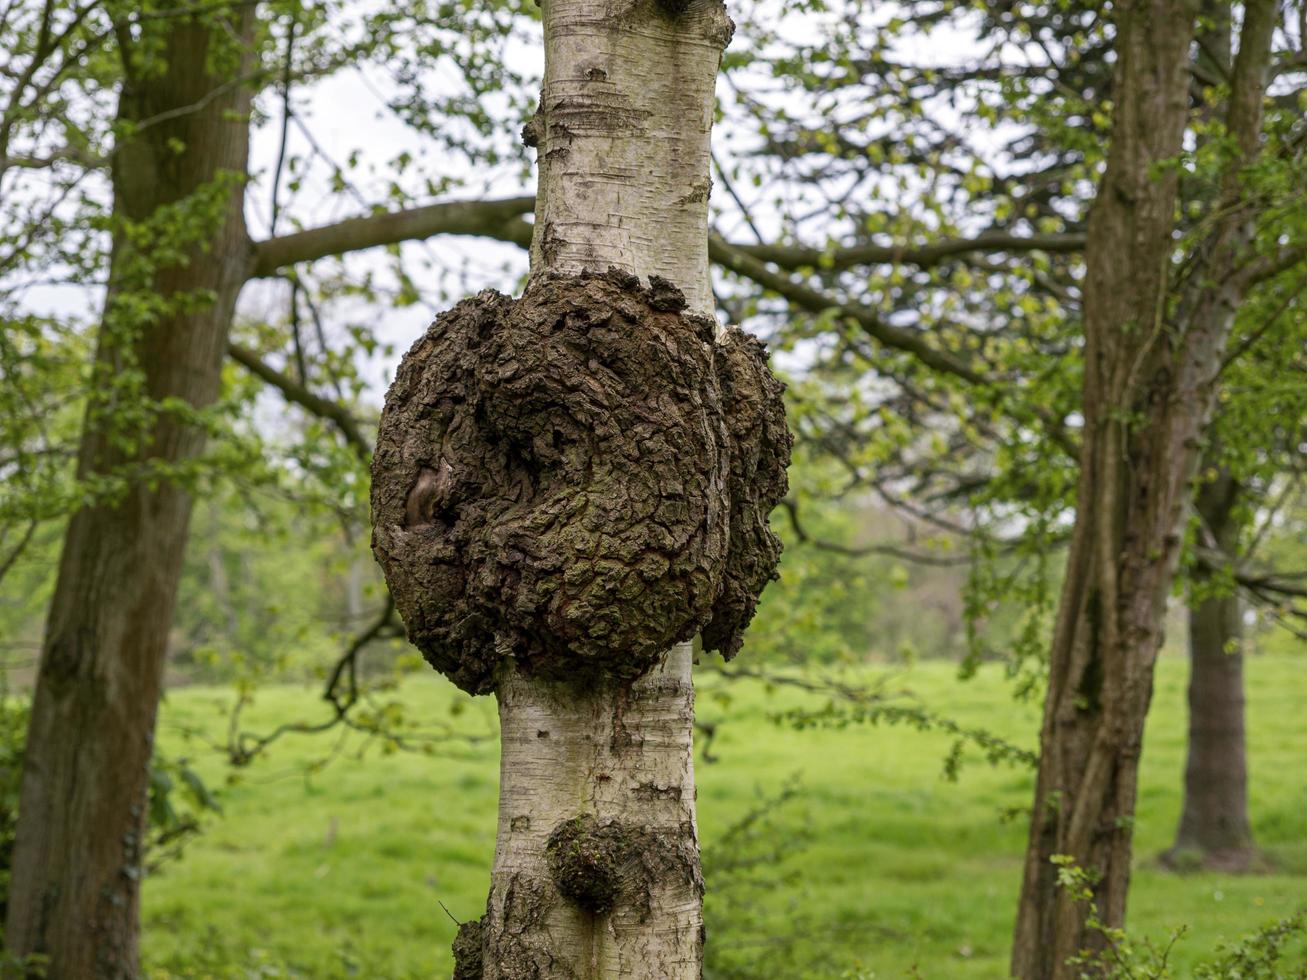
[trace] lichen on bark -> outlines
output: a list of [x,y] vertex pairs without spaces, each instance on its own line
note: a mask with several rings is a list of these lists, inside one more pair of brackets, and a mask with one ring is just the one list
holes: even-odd
[[667,649],[709,626],[707,645],[733,655],[762,585],[773,576],[780,546],[766,525],[766,515],[784,493],[790,442],[780,398],[782,387],[769,373],[761,344],[736,330],[714,344],[715,321],[685,312],[685,299],[670,282],[653,277],[646,288],[633,276],[614,271],[536,278],[519,301],[488,290],[442,314],[404,359],[387,396],[373,466],[373,545],[411,640],[435,667],[468,692],[489,691],[500,663],[511,657],[525,671],[566,679],[593,672],[633,680],[657,663]]

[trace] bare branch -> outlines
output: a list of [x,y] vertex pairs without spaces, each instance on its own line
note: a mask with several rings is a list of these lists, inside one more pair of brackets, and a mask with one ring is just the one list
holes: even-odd
[[1307,261],[1307,245],[1299,244],[1291,244],[1284,246],[1273,254],[1260,257],[1246,268],[1246,279],[1252,285],[1275,277]]
[[532,226],[520,217],[534,209],[534,198],[525,196],[498,200],[441,203],[394,212],[387,212],[344,220],[338,223],[266,240],[255,244],[252,278],[273,276],[281,268],[300,262],[445,234],[474,235],[495,238],[528,247]]
[[9,554],[0,564],[0,581],[4,578],[29,544],[36,530],[39,522],[33,518],[28,524],[25,531],[16,545]]
[[108,159],[73,147],[66,147],[41,155],[20,155],[0,158],[0,169],[47,169],[61,162],[75,163],[88,168],[95,169],[108,165]]
[[1236,572],[1233,577],[1238,584],[1260,596],[1266,597],[1272,594],[1287,598],[1307,598],[1307,584],[1300,584],[1295,580],[1304,578],[1304,573],[1286,573],[1261,575],[1243,572]]
[[905,264],[928,268],[946,259],[973,253],[1017,253],[1035,251],[1059,254],[1076,253],[1084,250],[1085,234],[1035,235],[1019,235],[1003,232],[991,232],[968,238],[948,238],[921,246],[885,245],[870,244],[825,250],[804,246],[770,245],[733,245],[737,250],[758,259],[789,269],[804,267],[841,270],[864,265],[887,264]]
[[[358,699],[357,671],[356,667],[358,655],[374,640],[400,635],[403,631],[396,625],[393,601],[387,591],[384,606],[375,621],[355,637],[335,665],[322,697],[332,705],[333,714],[321,722],[289,722],[280,724],[267,734],[255,736],[239,731],[239,719],[244,700],[238,700],[229,719],[229,735],[227,751],[231,763],[236,766],[246,766],[271,744],[287,734],[314,734],[329,730],[344,722]],[[339,689],[342,678],[348,678],[349,688],[342,694]]]
[[[794,307],[816,314],[829,311],[856,324],[868,336],[889,348],[910,354],[927,367],[978,386],[1000,384],[999,379],[991,378],[957,355],[930,345],[926,335],[887,323],[870,307],[860,304],[843,302],[783,273],[774,271],[743,249],[710,235],[709,252],[712,261],[783,297]],[[1032,406],[1030,411],[1043,425],[1050,438],[1072,458],[1078,458],[1079,448],[1063,422],[1044,406]]]
[[854,322],[869,336],[890,348],[912,354],[923,363],[940,372],[958,377],[973,384],[987,384],[988,379],[964,360],[949,352],[931,346],[924,335],[887,323],[872,309],[860,304],[844,303],[788,276],[774,271],[742,249],[713,236],[709,244],[710,258],[716,263],[782,296],[794,306],[812,313],[832,312]]
[[311,413],[332,423],[340,432],[365,464],[370,461],[372,449],[370,442],[363,437],[354,418],[344,406],[315,394],[305,386],[263,362],[256,353],[236,343],[229,343],[228,350],[230,356],[253,374],[279,390],[288,401],[301,406]]
[[883,555],[923,565],[950,567],[966,564],[970,561],[969,555],[953,556],[933,555],[911,550],[898,545],[882,543],[859,546],[852,546],[813,537],[807,531],[800,521],[797,502],[791,498],[784,498],[780,505],[786,510],[794,534],[800,541],[813,547],[850,557],[862,557],[872,555]]
[[[399,211],[373,214],[256,243],[254,278],[271,276],[280,268],[298,262],[443,234],[462,234],[489,237],[529,247],[532,226],[520,218],[534,209],[534,198],[525,196],[494,200],[441,203]],[[954,238],[919,246],[860,245],[826,251],[804,246],[730,243],[714,238],[714,243],[721,251],[714,260],[752,279],[758,277],[738,267],[743,259],[774,263],[785,268],[816,267],[839,269],[879,263],[902,263],[928,267],[950,257],[977,252],[991,253],[1041,251],[1053,253],[1074,253],[1083,249],[1083,234],[1025,236],[996,232],[969,238]]]

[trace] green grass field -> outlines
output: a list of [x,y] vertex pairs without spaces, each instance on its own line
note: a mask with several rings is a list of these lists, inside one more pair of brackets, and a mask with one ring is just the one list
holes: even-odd
[[[975,761],[954,784],[942,778],[942,761],[952,739],[900,727],[794,731],[769,720],[780,707],[821,703],[801,694],[708,675],[700,680],[699,715],[719,726],[711,765],[697,760],[701,836],[710,873],[707,913],[719,976],[1003,978],[1024,830],[1004,812],[1029,805],[1031,774]],[[447,978],[454,923],[483,911],[495,831],[497,753],[496,742],[441,746],[432,756],[393,753],[331,735],[286,739],[221,792],[224,809],[180,861],[146,884],[144,953],[152,976]],[[1257,657],[1248,662],[1251,802],[1256,838],[1278,870],[1271,875],[1168,875],[1155,864],[1177,823],[1184,744],[1184,662],[1163,659],[1147,736],[1136,835],[1136,872],[1130,910],[1131,933],[1164,942],[1178,925],[1190,928],[1171,956],[1179,974],[1218,945],[1307,905],[1307,672],[1300,657]],[[896,672],[893,685],[914,691],[931,709],[1030,746],[1036,734],[1037,707],[1014,703],[996,673],[959,684],[950,665],[931,663]],[[714,891],[713,853],[723,831],[794,777],[803,791],[772,815],[776,840],[789,856],[760,869],[766,880],[746,892]],[[185,726],[222,734],[230,691],[191,688],[170,693],[161,721],[164,747],[190,754],[207,779],[220,786],[226,775],[220,759],[177,734]],[[494,733],[493,702],[466,699],[434,675],[409,682],[402,694],[410,709],[447,719],[453,701],[468,702],[458,723],[466,730]],[[248,719],[252,728],[312,712],[315,690],[280,687],[261,693]],[[338,748],[325,769],[314,764]]]

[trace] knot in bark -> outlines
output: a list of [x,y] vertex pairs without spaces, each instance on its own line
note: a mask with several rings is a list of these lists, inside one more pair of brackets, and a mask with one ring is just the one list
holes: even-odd
[[675,19],[681,17],[689,7],[691,0],[656,0],[658,7],[669,17]]
[[591,914],[605,916],[620,904],[632,908],[643,915],[648,913],[651,890],[656,882],[665,881],[670,876],[684,876],[702,893],[702,880],[698,871],[697,853],[691,839],[656,832],[647,828],[585,815],[564,821],[555,828],[546,845],[546,858],[553,883],[563,897]]
[[684,24],[692,7],[696,7],[696,27],[698,31],[722,48],[728,46],[733,36],[736,24],[727,14],[725,3],[720,0],[709,0],[695,4],[694,0],[654,0],[656,6],[667,19],[679,25]]
[[604,915],[611,911],[622,889],[622,879],[641,869],[638,863],[631,860],[636,846],[636,836],[617,822],[602,824],[591,817],[580,817],[561,823],[548,840],[546,851],[551,876],[561,895],[595,915]]
[[436,668],[473,694],[491,690],[497,666],[511,656],[525,670],[561,678],[596,672],[632,680],[657,663],[666,649],[704,629],[707,645],[733,655],[764,583],[773,576],[780,546],[765,521],[783,493],[790,447],[778,382],[769,374],[762,345],[735,329],[715,345],[713,320],[684,313],[685,300],[672,284],[656,279],[645,289],[633,275],[610,273],[536,279],[517,302],[489,290],[441,315],[405,357],[386,399],[373,466],[373,546],[411,640]]

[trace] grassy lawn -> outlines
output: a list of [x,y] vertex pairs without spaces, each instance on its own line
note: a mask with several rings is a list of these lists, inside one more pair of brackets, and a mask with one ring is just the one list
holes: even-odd
[[[951,738],[908,729],[880,727],[793,731],[769,720],[781,707],[821,704],[799,692],[706,676],[700,680],[699,715],[718,726],[711,764],[697,760],[701,834],[710,870],[716,841],[742,816],[796,777],[803,791],[771,815],[772,834],[789,856],[764,865],[762,887],[718,889],[708,880],[709,943],[719,943],[713,963],[742,977],[902,976],[1003,978],[1024,833],[1004,812],[1029,805],[1032,776],[1018,769],[968,765],[954,784],[941,777]],[[224,811],[178,862],[147,883],[144,902],[146,959],[155,977],[448,977],[454,922],[482,913],[494,841],[497,776],[496,742],[441,745],[432,756],[393,753],[332,735],[286,738],[222,792]],[[1154,862],[1177,825],[1184,746],[1184,662],[1172,656],[1162,661],[1144,756],[1130,920],[1132,932],[1164,942],[1176,926],[1190,927],[1172,955],[1178,972],[1216,946],[1307,905],[1307,719],[1307,672],[1300,657],[1257,657],[1247,664],[1254,834],[1279,870],[1266,876],[1167,875]],[[1000,677],[990,673],[961,685],[947,664],[929,663],[896,672],[893,685],[911,690],[935,711],[1031,745],[1038,708],[1012,702]],[[221,735],[232,694],[225,690],[192,688],[171,692],[163,711],[161,739],[169,751],[187,752],[215,786],[226,778],[221,761],[179,733],[185,727]],[[459,703],[463,729],[494,734],[493,702],[467,699],[433,674],[408,684],[402,696],[411,709],[441,720]],[[282,688],[261,692],[248,720],[252,728],[314,712],[315,690]]]

